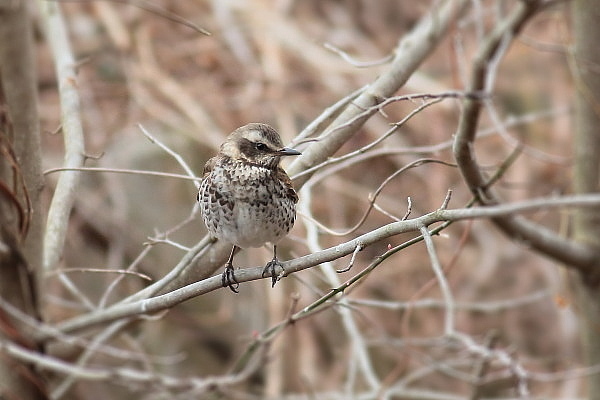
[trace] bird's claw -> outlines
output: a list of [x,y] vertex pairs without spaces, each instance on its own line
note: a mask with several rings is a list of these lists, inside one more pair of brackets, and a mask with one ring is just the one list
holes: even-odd
[[[273,258],[270,262],[268,262],[263,270],[262,274],[262,278],[268,275],[270,275],[272,280],[272,287],[275,287],[274,286],[278,280],[282,277],[285,271],[284,272],[283,266],[279,261],[277,258]],[[276,268],[277,266],[281,267],[282,270],[280,274],[276,274]]]
[[239,284],[235,277],[234,273],[234,269],[233,264],[229,263],[225,265],[225,269],[222,275],[222,287],[229,287],[229,289],[235,293],[239,293]]

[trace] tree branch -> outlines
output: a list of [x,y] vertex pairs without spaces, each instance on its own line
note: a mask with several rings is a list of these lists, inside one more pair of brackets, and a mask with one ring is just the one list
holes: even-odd
[[[519,216],[505,215],[491,219],[508,237],[526,242],[535,250],[545,255],[567,264],[582,271],[588,271],[597,266],[600,259],[598,252],[589,247],[570,241],[539,224],[533,223]],[[486,187],[486,180],[476,160],[474,150],[474,143],[482,107],[480,101],[466,97],[463,101],[463,108],[453,148],[454,156],[465,181],[472,192],[481,204],[488,205],[501,204],[501,200],[490,188]],[[512,41],[528,20],[547,4],[542,1],[522,1],[517,4],[514,11],[493,31],[482,45],[475,57],[471,78],[467,91],[474,92],[486,90],[490,65],[496,58],[508,41]]]
[[[83,166],[85,156],[83,131],[80,116],[80,100],[77,90],[76,63],[74,59],[59,4],[52,1],[39,1],[38,5],[45,24],[45,36],[51,47],[55,65],[60,97],[62,131],[64,136],[65,152],[63,167],[70,168],[78,168]],[[80,172],[76,171],[64,171],[58,180],[49,209],[44,242],[44,255],[43,266],[46,271],[56,268],[63,251],[69,218],[74,202],[79,180]]]

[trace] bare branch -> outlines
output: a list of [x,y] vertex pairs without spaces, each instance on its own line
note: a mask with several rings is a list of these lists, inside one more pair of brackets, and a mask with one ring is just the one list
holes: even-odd
[[48,355],[36,352],[6,341],[0,341],[0,348],[4,352],[40,368],[62,374],[67,374],[81,380],[106,381],[119,382],[126,385],[137,384],[159,384],[170,389],[193,389],[196,394],[208,392],[222,386],[234,385],[248,378],[260,364],[259,362],[250,363],[245,370],[237,374],[229,374],[222,377],[192,378],[181,378],[160,374],[156,372],[146,372],[125,367],[115,368],[103,368],[81,367]]
[[[80,113],[80,102],[77,85],[76,65],[59,4],[51,1],[38,1],[45,26],[45,34],[52,50],[59,88],[61,108],[61,123],[65,146],[64,167],[69,168],[78,168],[84,165],[84,138]],[[44,251],[43,268],[47,271],[56,268],[63,250],[70,213],[74,203],[79,180],[80,173],[76,171],[66,171],[61,173],[50,205],[44,239]]]
[[189,178],[193,180],[197,188],[200,186],[199,182],[200,178],[197,177],[192,170],[185,161],[181,155],[171,149],[155,137],[140,124],[138,126],[144,135],[154,143],[174,158],[178,163],[185,171]]
[[426,226],[423,226],[419,229],[424,240],[434,272],[439,284],[442,293],[446,307],[445,307],[444,330],[445,335],[449,335],[453,334],[455,330],[454,313],[455,308],[454,299],[448,283],[444,275],[444,272],[436,252],[431,235]]
[[324,43],[324,47],[329,50],[337,54],[344,60],[353,66],[360,68],[366,68],[380,65],[388,63],[393,60],[393,56],[389,55],[385,57],[380,60],[365,62],[355,60],[345,52],[333,45],[329,43]]
[[[355,225],[343,231],[336,231],[327,227],[314,219],[311,220],[329,234],[337,236],[345,236],[357,230],[367,219],[372,209],[375,208],[375,204],[376,200],[383,190],[390,182],[401,174],[410,169],[415,168],[428,163],[435,163],[454,167],[455,165],[444,161],[433,159],[419,159],[410,163],[399,169],[386,178],[377,188],[373,194],[369,196],[369,201],[367,209],[363,213],[361,217]],[[307,182],[306,186],[311,187],[323,178],[327,173],[316,175]],[[307,215],[301,212],[301,215],[307,216]]]
[[350,270],[353,266],[357,255],[363,248],[362,244],[358,243],[353,253],[350,261],[347,267],[342,269],[336,270],[337,273],[344,273],[350,271]]
[[91,167],[61,167],[59,168],[52,168],[45,171],[44,172],[45,175],[57,172],[68,171],[93,172],[119,173],[123,174],[142,175],[155,176],[159,177],[172,178],[187,180],[191,180],[196,181],[201,179],[193,176],[170,173],[158,171],[139,170],[125,169],[113,168]]
[[[552,294],[547,290],[541,290],[519,298],[512,298],[504,300],[484,302],[475,302],[471,303],[456,301],[454,304],[456,310],[461,310],[485,313],[496,313],[519,307],[543,300],[547,300]],[[399,301],[390,301],[366,299],[351,299],[350,302],[353,305],[378,308],[398,311],[412,309],[424,309],[428,308],[439,309],[445,309],[447,305],[446,301],[435,299],[423,299],[403,302]]]
[[[137,7],[153,14],[188,27],[204,35],[211,36],[210,32],[204,29],[179,15],[169,11],[168,9],[161,7],[156,3],[142,0],[107,0],[112,2],[130,5]],[[51,0],[49,1],[62,2],[84,2],[88,0]]]

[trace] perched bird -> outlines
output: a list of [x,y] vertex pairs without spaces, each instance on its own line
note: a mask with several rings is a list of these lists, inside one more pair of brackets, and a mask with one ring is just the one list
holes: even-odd
[[203,177],[197,197],[204,222],[211,236],[233,244],[233,247],[222,276],[222,285],[236,292],[239,285],[234,274],[233,260],[234,254],[238,248],[260,247],[269,242],[273,244],[273,259],[264,267],[263,277],[270,273],[273,287],[278,279],[274,268],[280,264],[276,254],[276,245],[290,230],[295,222],[298,197],[289,177],[279,164],[282,157],[300,155],[297,150],[284,147],[277,131],[268,125],[260,123],[252,123],[241,127],[232,132],[221,146],[219,153],[205,163]]

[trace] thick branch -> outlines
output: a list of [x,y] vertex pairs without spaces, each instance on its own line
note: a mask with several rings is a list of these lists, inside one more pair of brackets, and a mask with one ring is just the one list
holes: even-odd
[[[62,132],[64,136],[65,152],[63,167],[70,168],[77,168],[82,166],[84,162],[84,141],[82,125],[80,117],[80,99],[77,91],[76,64],[70,46],[66,29],[58,3],[51,1],[41,1],[38,3],[45,23],[46,31],[46,38],[50,45],[54,59],[60,96]],[[73,170],[61,172],[49,209],[46,230],[44,240],[44,269],[49,270],[56,267],[63,250],[69,218],[74,201],[79,180],[80,172]]]
[[[600,54],[597,50],[596,34],[600,32],[599,18],[598,13],[590,12],[597,4],[590,1],[581,1],[573,4],[575,43],[571,67],[577,91],[576,96],[575,130],[574,147],[575,162],[574,167],[574,191],[578,194],[600,192],[600,135],[598,131],[600,124],[600,75],[597,70],[600,63]],[[600,209],[586,209],[577,211],[575,222],[575,239],[579,241],[600,249]],[[594,278],[589,274],[582,278],[594,286],[600,282],[600,271],[595,271]]]
[[[572,7],[573,14],[574,48],[571,66],[576,88],[576,102],[574,152],[575,157],[574,174],[574,189],[576,193],[600,192],[600,133],[598,129],[600,125],[600,76],[598,69],[600,62],[600,54],[597,47],[597,38],[600,33],[600,18],[597,1],[583,0],[573,2]],[[582,352],[588,365],[592,366],[600,364],[600,341],[598,335],[600,328],[600,264],[592,269],[579,269],[580,273],[574,281],[578,301],[577,305],[581,328]],[[600,208],[590,208],[577,211],[574,227],[575,240],[588,245],[600,252]],[[592,376],[588,381],[589,400],[600,400],[600,379]]]
[[[572,266],[581,271],[588,271],[598,264],[600,257],[599,253],[590,248],[570,241],[539,224],[533,223],[519,216],[506,215],[492,220],[507,236],[525,242],[534,249],[545,255]],[[472,192],[482,204],[499,204],[502,202],[493,191],[486,187],[486,180],[475,158],[474,149],[474,142],[481,112],[481,102],[467,97],[463,102],[463,109],[453,148],[455,158],[464,179]],[[531,17],[545,5],[543,1],[524,1],[518,3],[513,13],[493,31],[481,47],[475,58],[468,90],[473,92],[485,90],[486,79],[488,75],[490,63],[498,56],[504,41],[512,41]]]

